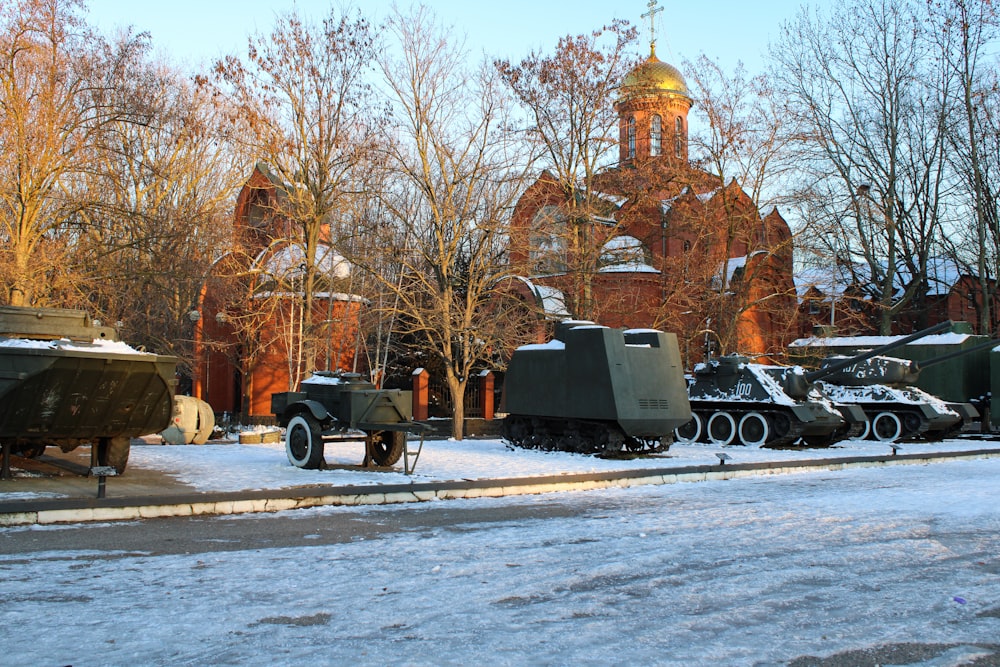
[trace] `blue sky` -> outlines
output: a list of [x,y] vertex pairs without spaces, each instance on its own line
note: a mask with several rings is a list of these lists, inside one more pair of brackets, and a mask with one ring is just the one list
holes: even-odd
[[[332,3],[327,0],[175,0],[153,4],[131,0],[88,0],[90,21],[106,32],[120,26],[132,25],[151,34],[154,46],[177,63],[194,67],[226,53],[245,54],[247,34],[268,31],[276,14],[296,6],[304,15],[324,15]],[[503,0],[496,2],[470,2],[466,0],[425,0],[444,24],[452,27],[456,35],[465,35],[470,52],[519,59],[535,48],[549,53],[561,35],[586,33],[618,17],[643,27],[642,44],[648,44],[649,22],[640,16],[648,11],[647,0]],[[776,37],[783,22],[792,18],[807,0],[770,0],[767,4],[733,0],[706,0],[701,2],[658,0],[664,11],[657,14],[657,56],[676,65],[705,53],[730,71],[741,60],[752,74],[760,71],[768,43]],[[335,1],[335,6],[354,6],[375,22],[389,12],[394,0],[356,0],[350,5]]]

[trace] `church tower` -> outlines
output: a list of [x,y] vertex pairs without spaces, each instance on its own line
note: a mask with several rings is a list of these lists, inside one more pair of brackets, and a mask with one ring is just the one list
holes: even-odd
[[649,58],[625,76],[620,89],[620,96],[614,107],[619,116],[620,140],[620,165],[629,165],[644,162],[650,158],[681,162],[688,162],[688,113],[693,103],[683,77],[675,67],[658,59],[655,53],[655,14],[663,10],[655,7],[655,0],[650,0],[650,11],[642,16],[649,18],[651,34]]

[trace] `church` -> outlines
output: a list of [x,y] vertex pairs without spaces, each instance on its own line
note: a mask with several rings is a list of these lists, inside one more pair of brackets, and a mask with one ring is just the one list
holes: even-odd
[[547,171],[541,173],[519,199],[511,219],[511,271],[519,276],[525,296],[542,311],[554,291],[561,295],[559,312],[547,311],[549,319],[568,316],[612,327],[653,328],[676,333],[688,367],[710,355],[738,352],[753,357],[780,356],[795,333],[796,300],[792,259],[792,236],[789,226],[775,208],[764,213],[737,182],[698,168],[689,159],[688,115],[694,103],[684,78],[675,67],[657,58],[652,40],[649,57],[629,73],[620,84],[614,108],[619,120],[618,162],[579,187],[589,204],[583,212],[578,201],[569,201],[564,187]]

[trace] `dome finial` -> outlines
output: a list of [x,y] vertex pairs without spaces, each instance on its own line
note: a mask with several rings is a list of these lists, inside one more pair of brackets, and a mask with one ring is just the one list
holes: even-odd
[[656,42],[655,21],[655,15],[663,11],[663,8],[657,6],[657,0],[649,0],[648,5],[649,11],[641,15],[642,18],[649,18],[650,24],[650,57],[655,59],[655,46]]

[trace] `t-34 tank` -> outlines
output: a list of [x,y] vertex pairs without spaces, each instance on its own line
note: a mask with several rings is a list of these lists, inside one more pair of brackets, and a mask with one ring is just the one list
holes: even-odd
[[119,474],[125,471],[132,437],[160,432],[170,423],[175,382],[176,358],[140,352],[117,340],[114,329],[94,325],[86,312],[75,310],[10,307],[0,307],[0,442],[3,448],[3,474],[9,475],[9,457],[11,453],[37,457],[48,446],[58,446],[66,452],[86,443],[93,446],[90,466],[113,466]]
[[[938,440],[960,432],[966,424],[980,417],[972,403],[944,401],[916,386],[920,372],[925,368],[949,361],[963,355],[995,347],[997,341],[990,341],[919,362],[887,356],[882,353],[905,344],[898,341],[856,357],[828,357],[819,369],[808,374],[813,379],[818,382],[827,396],[836,401],[856,405],[862,408],[870,425],[862,437],[890,442],[919,437]],[[907,342],[951,327],[950,321],[910,336]]]
[[677,341],[675,334],[648,329],[622,331],[586,322],[568,320],[557,324],[554,340],[544,344],[522,346],[515,351],[506,371],[501,410],[508,413],[503,424],[504,437],[515,446],[613,456],[626,452],[657,451],[671,446],[673,429],[691,419]]
[[688,381],[688,393],[693,414],[692,420],[678,429],[675,435],[678,441],[689,443],[701,441],[721,445],[739,444],[750,446],[776,447],[789,446],[802,442],[809,446],[828,446],[839,440],[856,436],[863,428],[865,416],[852,406],[839,406],[824,396],[807,378],[803,368],[752,363],[746,356],[727,355],[697,365]]

